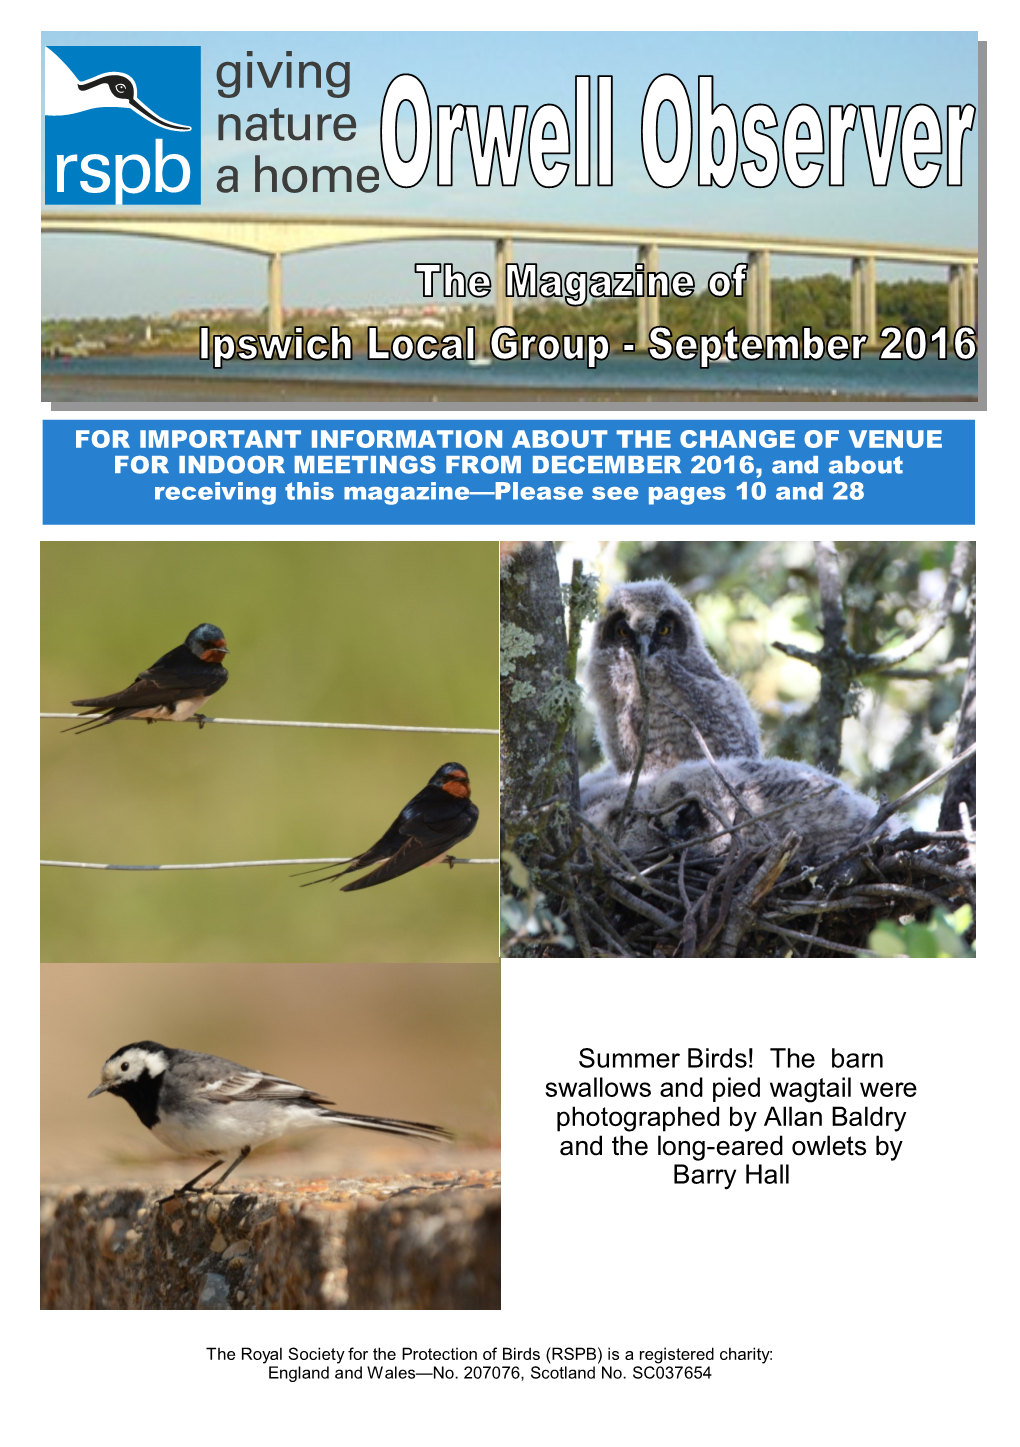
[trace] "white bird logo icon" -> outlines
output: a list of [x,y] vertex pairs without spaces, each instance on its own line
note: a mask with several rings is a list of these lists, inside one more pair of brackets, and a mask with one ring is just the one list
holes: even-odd
[[50,116],[74,114],[94,109],[130,107],[156,126],[175,131],[190,131],[191,127],[161,118],[142,103],[137,94],[137,85],[131,76],[120,72],[109,72],[80,81],[65,63],[53,50],[45,48],[45,115]]

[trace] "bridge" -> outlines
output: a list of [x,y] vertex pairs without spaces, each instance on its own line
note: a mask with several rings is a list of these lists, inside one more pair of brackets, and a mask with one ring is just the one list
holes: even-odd
[[[335,247],[393,241],[482,240],[495,247],[495,319],[498,326],[513,324],[513,299],[507,295],[505,266],[513,260],[513,242],[625,247],[636,251],[647,272],[659,271],[661,250],[732,253],[746,257],[748,268],[745,289],[748,333],[762,336],[772,331],[771,258],[777,255],[830,259],[850,264],[852,333],[878,341],[876,270],[878,262],[945,269],[948,282],[948,326],[950,338],[958,327],[976,324],[978,255],[977,250],[885,243],[661,229],[433,219],[361,218],[214,213],[173,216],[164,211],[87,212],[47,209],[42,212],[43,233],[114,234],[194,243],[265,255],[268,265],[268,332],[283,331],[283,258],[287,255]],[[643,343],[651,327],[659,325],[659,296],[637,298],[637,337]]]

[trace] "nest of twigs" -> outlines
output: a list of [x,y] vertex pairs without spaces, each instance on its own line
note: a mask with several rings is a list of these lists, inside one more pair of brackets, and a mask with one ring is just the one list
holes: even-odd
[[791,957],[856,956],[867,951],[869,934],[882,919],[926,918],[934,907],[953,911],[966,902],[975,907],[974,839],[963,832],[920,833],[911,829],[862,841],[834,860],[813,864],[799,856],[800,838],[791,832],[782,841],[759,845],[737,829],[724,857],[699,857],[697,848],[661,848],[640,859],[628,859],[608,836],[579,815],[574,816],[584,838],[583,854],[571,861],[566,889],[555,860],[547,859],[537,873],[550,898],[559,895],[582,954],[592,957]]

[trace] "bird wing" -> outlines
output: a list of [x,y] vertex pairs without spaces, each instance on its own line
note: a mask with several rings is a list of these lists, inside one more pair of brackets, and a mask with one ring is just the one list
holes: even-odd
[[242,1067],[237,1067],[228,1073],[218,1074],[217,1078],[204,1081],[199,1088],[204,1098],[218,1102],[275,1100],[281,1102],[302,1102],[314,1105],[330,1105],[331,1101],[313,1091],[286,1080]]
[[[166,667],[158,664],[138,675],[134,682],[124,689],[110,695],[73,701],[73,706],[94,709],[111,708],[135,710],[174,704],[183,699],[192,698],[199,694],[209,696],[224,685],[227,675],[226,669],[209,665]],[[199,663],[192,657],[192,664]]]
[[[302,887],[334,881],[348,874],[378,863],[381,868],[349,888],[359,887],[369,881],[380,883],[428,862],[442,852],[445,846],[441,843],[435,846],[431,853],[425,852],[419,857],[411,858],[412,851],[428,847],[415,837],[403,837],[398,830],[399,818],[381,839],[369,849],[346,863],[344,867],[306,883]],[[331,868],[328,864],[319,868]],[[398,867],[397,860],[402,861]]]
[[464,798],[449,794],[440,788],[430,786],[406,806],[396,824],[400,832],[408,837],[413,837],[424,843],[434,840],[439,843],[451,842],[451,835],[465,826],[470,817],[469,832],[478,816],[477,808]]
[[274,1101],[283,1104],[321,1108],[322,1120],[332,1123],[402,1135],[407,1135],[436,1140],[452,1139],[451,1133],[440,1127],[399,1119],[355,1114],[329,1109],[333,1102],[319,1094],[285,1080],[240,1067],[232,1072],[202,1085],[201,1092],[205,1099],[218,1103]]
[[[429,863],[448,851],[472,832],[477,821],[478,811],[474,805],[459,799],[449,799],[449,806],[439,804],[414,816],[397,821],[400,834],[404,835],[404,842],[373,871],[359,880],[344,886],[345,891],[352,891],[386,882]],[[363,863],[375,862],[364,858]]]
[[437,1140],[452,1139],[451,1134],[443,1128],[400,1119],[353,1114],[330,1109],[331,1101],[315,1092],[279,1077],[248,1068],[223,1058],[177,1052],[190,1073],[190,1079],[183,1089],[185,1097],[196,1091],[206,1102],[220,1104],[270,1102],[314,1109],[323,1122]]
[[362,879],[343,888],[352,890],[382,883],[429,863],[469,835],[477,823],[478,811],[472,802],[448,794],[440,788],[429,785],[412,799],[382,837],[372,846],[347,863],[346,867],[302,886],[334,881],[344,875],[375,864],[381,867]]

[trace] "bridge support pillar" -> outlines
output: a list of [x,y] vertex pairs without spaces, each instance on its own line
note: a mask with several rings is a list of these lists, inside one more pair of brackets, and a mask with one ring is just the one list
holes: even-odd
[[975,327],[977,312],[976,297],[976,279],[973,263],[950,264],[948,283],[948,329],[951,340],[960,326]]
[[497,239],[495,246],[496,291],[495,300],[495,323],[496,327],[513,325],[513,300],[507,295],[506,268],[513,260],[513,242],[511,237]]
[[961,325],[965,326],[976,327],[977,311],[976,283],[975,268],[971,263],[965,263],[962,271]]
[[[649,333],[652,327],[660,325],[660,298],[657,294],[652,296],[647,294],[637,298],[637,347],[639,351],[647,351],[649,344]],[[659,270],[659,249],[656,243],[641,244],[638,249],[638,261],[644,268],[646,288],[648,274]]]
[[766,251],[757,251],[748,253],[747,296],[747,334],[762,336],[770,333],[772,324],[771,307],[770,253]]
[[268,303],[267,330],[269,335],[282,334],[283,324],[282,286],[283,268],[283,254],[275,253],[268,257]]
[[959,265],[949,265],[948,282],[948,331],[951,338],[962,324],[963,282],[963,268]]
[[852,258],[851,267],[851,330],[854,335],[866,335],[870,344],[876,343],[878,334],[877,317],[877,291],[875,258],[870,256]]

